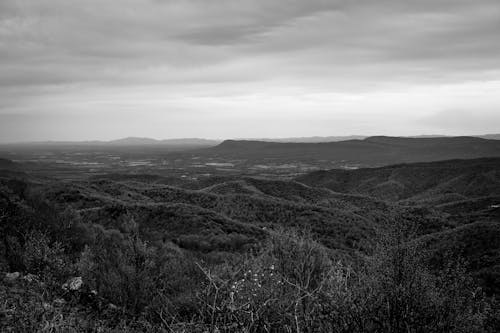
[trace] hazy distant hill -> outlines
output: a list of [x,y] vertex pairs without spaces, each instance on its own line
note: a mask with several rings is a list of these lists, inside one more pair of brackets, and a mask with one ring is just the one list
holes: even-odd
[[144,145],[159,144],[160,142],[159,140],[151,139],[152,138],[131,137],[126,137],[128,138],[123,138],[110,141],[106,142],[102,142],[102,144],[123,145]]
[[213,146],[219,143],[221,141],[196,138],[186,138],[172,139],[158,140],[149,138],[131,137],[124,138],[105,142],[105,144],[118,145],[125,145],[123,146],[132,145],[171,145],[200,146]]
[[220,141],[193,138],[157,140],[149,138],[129,137],[110,141],[56,141],[34,142],[27,142],[4,144],[0,144],[0,154],[4,154],[9,157],[11,153],[16,153],[16,159],[37,159],[39,155],[49,155],[54,156],[60,154],[78,154],[83,153],[92,155],[97,152],[108,154],[122,154],[139,158],[150,157],[172,152],[180,152],[195,149],[199,149],[216,146]]
[[[197,146],[201,147],[208,146],[216,146],[224,140],[218,140],[199,138],[179,138],[159,140],[145,137],[127,137],[108,141],[97,140],[83,141],[40,141],[26,142],[8,143],[0,144],[0,146],[38,146],[42,147],[73,146],[77,147],[82,146],[157,146]],[[349,141],[362,140],[369,139],[369,136],[357,135],[350,135],[348,136],[323,136],[301,137],[277,138],[254,138],[250,139],[246,138],[229,140],[225,140],[231,142],[235,141],[254,142],[295,143],[325,143]],[[435,134],[437,135],[425,135],[402,137],[398,138],[422,139],[439,138],[451,138],[453,137]],[[472,135],[471,137],[493,140],[500,140],[500,134],[487,134],[483,135]]]
[[[246,138],[240,140],[254,141],[277,142],[304,143],[313,143],[330,142],[334,142],[352,140],[361,140],[365,139],[370,136],[362,135],[349,135],[347,136],[323,136],[301,137],[277,138],[252,138],[254,139]],[[469,135],[472,137],[477,137],[487,139],[496,140],[500,140],[500,134],[487,134],[483,135]],[[435,134],[431,134],[429,135],[406,136],[406,138],[429,138],[450,137],[450,136]]]
[[352,140],[362,140],[368,136],[354,135],[350,135],[348,136],[323,136],[301,137],[279,138],[265,138],[245,139],[243,140],[258,141],[273,142],[308,143],[332,142]]
[[477,136],[485,139],[496,140],[500,140],[500,134],[488,134],[479,136]]
[[97,140],[87,141],[48,141],[28,142],[24,142],[5,144],[2,146],[41,146],[45,147],[68,146],[152,146],[159,146],[163,145],[168,146],[214,146],[220,143],[221,141],[198,138],[182,138],[158,140],[150,138],[138,137],[128,137],[109,141],[101,141]]
[[311,160],[326,160],[356,164],[363,166],[379,166],[400,163],[405,163],[454,159],[463,159],[500,156],[500,140],[489,140],[473,137],[454,137],[410,138],[375,136],[360,140],[351,140],[336,142],[314,143],[284,143],[253,141],[243,141],[227,140],[215,147],[204,149],[197,152],[203,155],[230,159],[232,158],[253,160],[266,159],[272,159],[276,161],[300,161],[307,162]]

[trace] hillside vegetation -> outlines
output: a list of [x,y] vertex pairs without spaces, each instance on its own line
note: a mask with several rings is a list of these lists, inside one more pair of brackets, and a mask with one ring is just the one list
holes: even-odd
[[[144,174],[104,174],[81,180],[57,180],[7,171],[0,172],[0,298],[0,330],[61,332],[65,331],[222,332],[402,332],[495,332],[499,330],[497,298],[500,294],[500,157],[397,165],[370,169],[318,171],[288,181],[239,176],[182,179]],[[370,138],[369,145],[395,144],[385,138]]]

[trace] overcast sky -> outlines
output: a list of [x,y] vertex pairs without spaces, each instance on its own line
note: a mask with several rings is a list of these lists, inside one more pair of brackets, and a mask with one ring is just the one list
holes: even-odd
[[0,0],[0,141],[113,139],[128,136],[141,136],[157,138],[192,137],[219,138],[360,135],[476,134],[500,132],[500,0],[490,0],[198,0]]

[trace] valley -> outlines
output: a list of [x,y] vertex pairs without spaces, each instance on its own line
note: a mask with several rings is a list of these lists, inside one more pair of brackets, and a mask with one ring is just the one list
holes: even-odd
[[[119,318],[126,318],[136,325],[136,316],[151,316],[148,322],[162,322],[156,311],[166,311],[164,297],[168,297],[172,329],[191,327],[190,318],[200,310],[200,297],[212,297],[210,282],[225,292],[222,302],[234,302],[234,292],[224,279],[236,285],[247,278],[241,270],[260,270],[287,262],[280,270],[261,274],[259,292],[251,285],[242,288],[242,293],[251,291],[255,297],[266,297],[278,291],[286,294],[275,301],[277,305],[296,294],[296,290],[273,284],[272,274],[279,273],[281,283],[294,274],[285,268],[321,259],[326,281],[334,288],[339,274],[349,271],[367,280],[351,280],[354,304],[365,304],[364,283],[385,283],[384,269],[390,267],[412,271],[408,278],[420,275],[431,290],[428,294],[432,307],[436,291],[445,298],[457,291],[439,283],[439,278],[449,271],[478,286],[489,302],[500,295],[500,141],[469,138],[409,139],[378,137],[359,141],[312,144],[244,142],[226,142],[210,147],[188,147],[165,149],[153,145],[121,147],[22,147],[3,151],[0,160],[0,224],[3,240],[0,244],[0,272],[17,270],[57,284],[75,275],[90,289],[62,294],[58,285],[49,296],[41,296],[36,286],[14,281],[18,290],[64,304],[60,310],[93,323],[92,317],[104,310],[107,327]],[[36,255],[44,251],[67,263],[61,267]],[[0,290],[9,302],[15,302],[9,283],[5,281]],[[393,267],[393,261],[394,249],[402,249],[405,261]],[[246,311],[239,312],[224,304],[221,316],[228,314],[246,317]],[[332,306],[330,294],[318,294],[317,304]],[[374,312],[380,295],[370,294],[373,298],[367,311]],[[205,318],[201,315],[193,325],[206,328]],[[240,301],[258,307],[261,301],[253,298]],[[149,281],[144,293],[137,286],[138,281]],[[127,285],[126,294],[114,281]],[[153,311],[148,307],[149,298],[153,298]],[[459,290],[470,293],[465,283]],[[463,268],[450,268],[456,261]],[[320,321],[326,327],[335,321]],[[311,246],[317,251],[311,260]],[[390,296],[393,287],[382,292]],[[341,319],[349,312],[340,312]],[[436,280],[424,280],[436,275]]]

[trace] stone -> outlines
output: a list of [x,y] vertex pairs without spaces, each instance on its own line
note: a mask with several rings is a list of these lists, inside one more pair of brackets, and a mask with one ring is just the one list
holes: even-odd
[[11,273],[6,273],[5,275],[5,279],[9,281],[13,281],[18,279],[21,275],[19,272],[13,272]]
[[107,306],[109,310],[114,310],[112,311],[117,310],[118,310],[118,306],[115,305],[111,303],[110,302]]
[[65,300],[61,298],[58,298],[53,301],[54,305],[59,307],[63,306],[66,302]]
[[37,276],[33,274],[30,273],[26,275],[22,278],[26,281],[29,282],[30,282],[30,283],[38,280]]
[[62,285],[62,288],[67,291],[79,291],[81,288],[83,284],[83,282],[82,277],[74,277],[70,279]]

